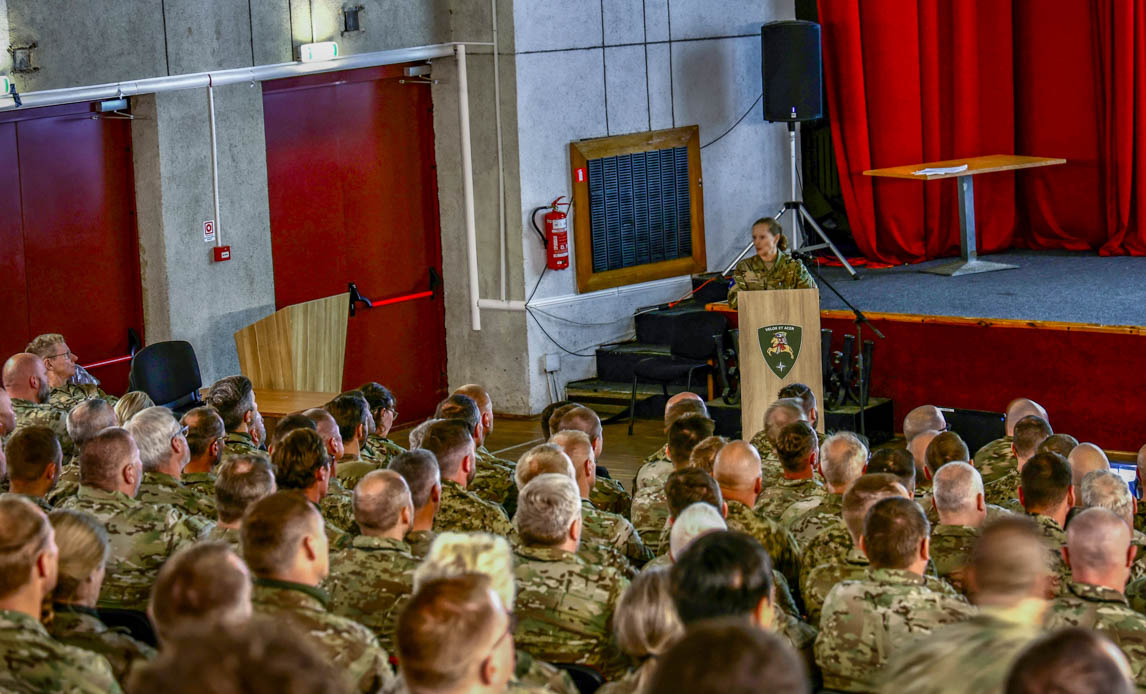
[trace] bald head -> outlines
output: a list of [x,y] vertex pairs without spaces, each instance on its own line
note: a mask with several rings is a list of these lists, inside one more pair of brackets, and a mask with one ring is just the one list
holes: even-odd
[[842,494],[850,484],[861,475],[868,460],[868,449],[854,433],[844,431],[836,433],[825,439],[821,446],[820,459],[820,471],[829,486],[829,491]]
[[1049,573],[1046,549],[1037,525],[1028,518],[1013,516],[994,522],[986,527],[973,547],[969,560],[968,587],[974,602],[981,606],[1011,607],[1027,597],[1044,597]]
[[1026,398],[1018,398],[1009,403],[1006,410],[1005,428],[1005,432],[1008,436],[1013,435],[1015,424],[1024,417],[1032,415],[1047,419],[1047,412],[1043,407],[1034,401]]
[[492,412],[492,401],[487,391],[481,385],[475,384],[466,384],[455,390],[454,393],[467,396],[474,400],[482,412]]
[[746,492],[752,491],[761,477],[761,460],[759,454],[754,446],[742,440],[736,440],[725,445],[717,454],[713,470],[713,475],[721,488],[733,491]]
[[1104,451],[1093,443],[1081,443],[1070,452],[1068,459],[1072,474],[1072,484],[1076,489],[1076,497],[1078,497],[1082,480],[1087,474],[1099,470],[1110,470],[1109,461]]
[[12,398],[27,400],[36,403],[46,403],[50,390],[46,368],[41,358],[34,354],[26,352],[15,354],[4,363],[1,377],[4,387]]
[[937,430],[929,429],[917,433],[907,444],[908,449],[911,454],[915,464],[918,479],[923,477],[923,472],[926,468],[926,452],[932,441],[941,433]]
[[672,558],[679,557],[693,541],[711,532],[727,529],[727,525],[720,511],[708,503],[698,502],[688,506],[675,517],[670,533],[670,554]]
[[667,399],[664,410],[664,417],[666,430],[671,421],[671,414],[677,409],[683,409],[677,407],[679,403],[690,401],[693,403],[692,407],[697,407],[694,411],[707,414],[703,399],[697,394],[691,391],[684,391],[671,396]]
[[1067,557],[1074,579],[1079,582],[1106,586],[1121,591],[1129,575],[1131,530],[1124,521],[1112,512],[1098,508],[1090,508],[1078,513],[1067,526]]
[[909,443],[920,433],[929,430],[943,431],[947,428],[945,419],[941,411],[933,405],[924,405],[915,408],[906,415],[903,424],[903,432],[905,440]]
[[364,476],[354,488],[353,503],[355,519],[365,536],[385,536],[393,534],[397,540],[404,536],[412,520],[414,511],[411,493],[408,485],[403,476],[393,470],[374,470]]

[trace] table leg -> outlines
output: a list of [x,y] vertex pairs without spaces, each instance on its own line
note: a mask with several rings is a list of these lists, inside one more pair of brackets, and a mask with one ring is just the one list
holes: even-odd
[[957,176],[960,228],[961,260],[943,264],[935,267],[921,269],[922,272],[953,276],[1017,268],[1016,265],[982,261],[977,258],[977,242],[975,225],[973,175]]

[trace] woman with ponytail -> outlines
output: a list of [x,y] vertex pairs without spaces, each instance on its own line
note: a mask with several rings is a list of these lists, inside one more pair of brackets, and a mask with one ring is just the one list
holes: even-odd
[[816,288],[816,283],[804,265],[787,253],[787,239],[783,236],[781,225],[774,218],[760,218],[752,224],[752,239],[757,253],[739,262],[733,272],[733,284],[729,292],[729,303],[732,308],[737,308],[737,295],[740,291],[759,290]]

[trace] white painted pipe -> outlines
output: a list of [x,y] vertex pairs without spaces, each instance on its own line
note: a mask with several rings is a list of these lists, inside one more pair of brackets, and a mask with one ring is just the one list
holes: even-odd
[[495,310],[516,311],[526,311],[526,305],[524,301],[503,300],[483,299],[479,299],[478,304],[479,308]]
[[499,48],[497,14],[497,0],[491,0],[494,84],[494,103],[496,130],[496,149],[498,176],[498,213],[500,240],[500,297],[503,301],[507,299],[508,240],[505,208],[503,151],[502,142],[502,126],[500,100]]
[[456,45],[455,49],[457,68],[459,126],[461,153],[463,196],[463,210],[468,261],[471,316],[473,331],[480,331],[481,327],[476,229],[473,180],[467,71],[466,62],[466,49],[464,45]]
[[209,78],[207,93],[211,155],[211,164],[213,188],[214,223],[215,245],[219,246],[223,245],[221,239],[221,225],[219,187],[218,162],[216,127],[216,118],[213,89],[213,85]]

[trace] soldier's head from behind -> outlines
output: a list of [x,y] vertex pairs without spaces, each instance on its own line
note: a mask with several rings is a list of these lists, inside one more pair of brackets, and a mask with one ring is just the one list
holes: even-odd
[[125,426],[135,415],[144,410],[155,406],[154,402],[148,394],[142,391],[130,391],[118,400],[114,408],[118,426]]
[[256,445],[266,441],[266,433],[262,416],[259,411],[251,381],[244,376],[236,375],[217,380],[210,388],[204,400],[216,409],[224,421],[224,425],[228,433],[240,432],[249,434]]
[[969,594],[975,604],[984,607],[1010,608],[1027,599],[1043,599],[1049,586],[1049,570],[1045,546],[1038,528],[1030,519],[1017,516],[1011,516],[988,524],[973,546],[965,575]]
[[414,508],[409,487],[401,475],[391,470],[373,470],[363,477],[353,491],[353,504],[355,519],[363,535],[374,537],[402,540],[412,527],[414,516]]
[[819,459],[819,470],[827,486],[827,490],[832,493],[841,494],[857,479],[861,476],[868,461],[868,448],[854,433],[843,431],[827,436],[821,445]]
[[933,501],[942,525],[957,525],[973,527],[980,527],[986,519],[986,506],[983,483],[980,473],[971,465],[965,462],[956,461],[945,464],[936,472],[933,482]]
[[560,447],[571,461],[582,498],[587,498],[597,481],[596,460],[591,441],[588,435],[580,431],[571,429],[556,433],[551,437],[550,442]]
[[770,443],[775,446],[782,430],[789,425],[798,421],[808,421],[801,400],[794,398],[782,398],[771,403],[765,411],[763,423],[765,435]]
[[706,534],[719,530],[728,530],[723,513],[709,503],[703,502],[698,502],[689,506],[679,513],[674,520],[670,532],[670,559],[674,560],[682,554],[692,542]]
[[932,430],[939,432],[948,429],[942,410],[932,405],[923,405],[913,409],[905,416],[902,429],[905,440],[910,444],[914,437],[923,431]]
[[492,433],[494,425],[493,405],[492,400],[487,390],[482,385],[470,383],[462,386],[455,390],[455,394],[463,395],[472,399],[477,405],[481,414],[482,434],[482,442]]
[[360,450],[362,445],[373,431],[374,427],[374,421],[370,411],[369,403],[363,395],[355,390],[338,396],[325,405],[325,409],[329,412],[336,422],[344,448],[356,453]]
[[561,413],[558,420],[553,428],[553,433],[570,429],[581,431],[587,434],[590,438],[596,459],[600,459],[603,449],[603,427],[599,416],[592,409],[580,405],[576,405]]
[[881,448],[873,452],[865,470],[865,474],[884,473],[894,475],[907,492],[909,497],[914,495],[917,470],[912,456],[906,449],[888,448]]
[[[298,429],[307,429],[318,432],[318,427],[314,419],[303,413],[293,413],[279,419],[267,444],[268,451],[272,452],[287,435]],[[325,419],[329,421],[337,434],[337,427],[333,420],[326,411],[321,409],[316,411],[323,413]]]
[[506,608],[512,610],[515,604],[515,591],[513,553],[505,538],[487,533],[467,533],[445,532],[435,537],[424,559],[414,572],[414,593],[426,583],[438,579],[455,577],[471,574],[482,574],[489,578],[491,588],[501,599]]
[[229,456],[227,460],[219,466],[214,486],[218,521],[218,525],[223,528],[238,529],[243,515],[252,503],[277,491],[274,472],[270,464],[262,456],[242,454]]
[[190,450],[180,424],[169,409],[165,407],[152,407],[137,413],[125,427],[132,436],[139,448],[143,468],[146,473],[160,473],[179,479],[183,469],[190,460]]
[[287,581],[316,586],[328,573],[328,546],[323,518],[316,507],[297,491],[279,491],[257,501],[248,508],[241,525],[242,554],[252,574],[257,577]]
[[869,510],[878,502],[889,497],[910,498],[897,476],[887,473],[867,473],[858,479],[842,497],[842,518],[852,538],[854,546],[858,549],[863,532],[864,522]]
[[1015,427],[1018,421],[1027,416],[1035,415],[1047,420],[1047,413],[1045,409],[1035,401],[1025,398],[1016,398],[1007,405],[1005,416],[1005,431],[1006,435],[1013,436]]
[[409,449],[413,449],[422,448],[422,443],[430,427],[441,420],[434,418],[430,418],[415,426],[408,434]]
[[209,472],[221,461],[224,450],[224,438],[226,434],[222,419],[216,411],[208,405],[192,409],[185,413],[180,420],[181,424],[189,429],[185,436],[190,452],[190,460],[185,472]]
[[1005,685],[1005,694],[1045,694],[1049,692],[1056,694],[1130,694],[1135,691],[1132,672],[1126,657],[1120,649],[1099,632],[1081,627],[1072,627],[1051,632],[1034,641],[1021,652],[1011,666]]
[[971,460],[970,452],[966,444],[958,434],[951,431],[939,433],[928,445],[925,454],[926,472],[929,478],[933,478],[940,468],[947,463],[956,461],[967,462]]
[[[1020,419],[1015,423],[1012,444],[1012,451],[1018,461],[1020,471],[1026,462],[1038,452],[1041,444],[1045,442],[1047,438],[1054,434],[1048,421],[1044,418],[1037,415],[1029,415]],[[1065,457],[1069,452],[1061,454]]]
[[54,432],[48,426],[32,425],[21,428],[11,435],[5,448],[11,492],[33,497],[42,498],[55,486],[62,469],[62,451]]
[[6,436],[15,430],[15,413],[12,406],[11,397],[7,390],[0,383],[0,436]]
[[1081,443],[1072,450],[1068,457],[1068,462],[1071,468],[1072,476],[1072,485],[1074,492],[1076,506],[1082,505],[1081,490],[1082,480],[1088,474],[1095,471],[1110,471],[1109,461],[1104,451],[1096,445],[1091,443]]
[[1081,500],[1081,506],[1085,508],[1103,508],[1112,512],[1133,528],[1135,515],[1137,510],[1137,501],[1132,495],[1126,482],[1116,473],[1106,470],[1096,470],[1087,474],[1082,480],[1077,500]]
[[818,454],[818,438],[816,432],[807,422],[797,421],[785,427],[780,433],[774,444],[776,453],[786,474],[796,477],[811,477],[813,468],[817,464]]
[[415,448],[395,456],[388,465],[388,469],[398,473],[405,479],[409,488],[415,511],[413,530],[429,530],[432,526],[433,520],[440,505],[441,495],[441,480],[438,463],[434,454],[424,449]]
[[928,475],[926,458],[926,454],[931,442],[942,432],[935,430],[925,430],[915,435],[907,444],[907,449],[911,456],[914,462],[916,470],[916,479],[925,483]]
[[649,666],[638,671],[638,682],[648,683],[655,661],[649,661],[665,654],[683,635],[684,629],[673,602],[671,590],[670,571],[668,567],[655,567],[639,572],[618,600],[613,619],[613,625],[617,643],[621,650],[640,663],[650,662]]
[[476,473],[476,446],[470,427],[461,420],[443,419],[434,421],[427,429],[420,446],[433,453],[437,459],[443,483],[448,480],[455,482],[464,488],[471,483]]
[[80,477],[81,485],[95,488],[108,492],[120,492],[134,498],[138,492],[142,477],[142,464],[138,447],[127,430],[119,427],[103,429],[84,445],[79,456]]
[[930,525],[919,506],[914,501],[904,498],[895,497],[880,500],[868,511],[864,524],[861,547],[874,568],[904,570],[922,576],[929,560]]
[[398,620],[397,639],[399,660],[402,664],[403,678],[411,694],[427,692],[502,692],[513,674],[515,660],[512,615],[491,587],[488,577],[480,574],[469,574],[457,577],[437,579],[423,584],[409,601]]
[[317,431],[323,441],[329,456],[336,461],[342,458],[345,453],[344,443],[337,422],[331,414],[324,408],[311,408],[303,412],[301,417],[288,424],[288,420],[298,417],[298,415],[290,415],[276,423],[275,436],[272,440],[272,444],[280,440],[279,430],[286,427],[288,431],[303,425],[302,418],[310,420],[310,427]]
[[700,395],[689,391],[682,392],[669,397],[666,401],[664,412],[664,430],[666,434],[672,421],[685,414],[701,414],[708,417],[707,407]]
[[1028,513],[1047,516],[1056,520],[1060,526],[1064,526],[1067,514],[1074,501],[1074,494],[1070,466],[1066,459],[1055,453],[1037,453],[1022,468],[1020,475],[1019,500]]
[[466,394],[454,393],[439,403],[435,411],[435,418],[442,419],[455,419],[465,422],[471,434],[474,438],[476,445],[480,446],[484,442],[485,430],[482,424],[482,412],[477,402]]
[[581,498],[575,482],[569,476],[558,474],[544,474],[535,478],[521,489],[514,521],[522,541],[527,546],[551,547],[575,553],[579,545],[582,531]]
[[0,377],[6,390],[12,399],[20,399],[35,403],[45,403],[50,395],[51,388],[45,366],[42,360],[35,354],[25,352],[13,355],[4,364]]
[[544,408],[540,416],[540,421],[543,438],[547,440],[556,432],[556,427],[560,419],[561,414],[579,405],[569,400],[562,400],[551,403]]
[[711,435],[702,440],[694,447],[689,459],[689,466],[700,469],[711,475],[714,473],[715,459],[720,450],[730,442],[725,436]]
[[516,486],[520,490],[535,478],[543,474],[560,474],[575,480],[576,476],[572,461],[560,445],[553,443],[544,443],[535,446],[524,453],[519,459],[515,467],[514,478]]
[[55,510],[48,516],[53,527],[58,551],[58,577],[52,597],[54,602],[92,608],[96,606],[105,573],[106,564],[110,551],[108,534],[103,523],[89,514],[71,510]]
[[684,509],[695,503],[701,502],[709,504],[723,515],[727,515],[727,505],[724,501],[719,485],[713,477],[698,468],[688,467],[672,472],[666,480],[664,489],[671,520],[675,519]]
[[1035,452],[1052,452],[1057,453],[1065,458],[1069,458],[1070,453],[1079,445],[1079,441],[1070,434],[1062,433],[1056,433],[1048,436],[1039,443]]
[[1137,549],[1131,544],[1132,528],[1114,513],[1102,508],[1090,508],[1082,511],[1073,517],[1066,530],[1067,542],[1062,553],[1071,569],[1072,578],[1075,582],[1104,587],[1120,592],[1124,590]]
[[670,424],[668,432],[668,455],[675,469],[679,470],[688,466],[691,454],[696,445],[706,438],[713,435],[715,423],[707,417],[697,414],[680,416]]
[[45,597],[51,593],[57,583],[58,552],[52,527],[42,510],[25,498],[14,496],[0,496],[0,525],[4,530],[4,540],[0,544],[0,608],[23,613],[39,620],[41,606]]
[[682,639],[661,658],[648,691],[664,694],[755,694],[762,691],[761,683],[767,683],[766,691],[777,694],[807,694],[811,691],[804,664],[794,650],[779,636],[748,624],[742,619],[726,618],[712,620],[690,627]]
[[165,641],[177,632],[195,625],[223,625],[244,622],[251,617],[251,578],[246,565],[235,553],[229,544],[221,542],[202,542],[180,550],[164,563],[153,586],[148,606],[148,614],[161,641]]
[[395,396],[388,388],[376,382],[368,382],[359,387],[358,391],[365,397],[369,404],[371,413],[376,427],[376,433],[383,438],[387,437],[394,423],[397,413]]
[[278,489],[300,491],[310,500],[317,503],[326,496],[333,473],[331,460],[320,436],[315,431],[303,428],[289,433],[274,449],[271,460]]
[[74,406],[69,412],[66,421],[66,427],[69,437],[78,449],[100,431],[106,428],[117,426],[118,422],[114,409],[107,401],[100,398],[93,398],[83,401]]
[[763,628],[771,628],[776,618],[773,607],[774,589],[771,560],[766,550],[751,536],[735,531],[714,531],[696,539],[677,557],[670,574],[672,596],[680,617],[686,627],[700,621],[720,617],[736,617],[750,621]]

